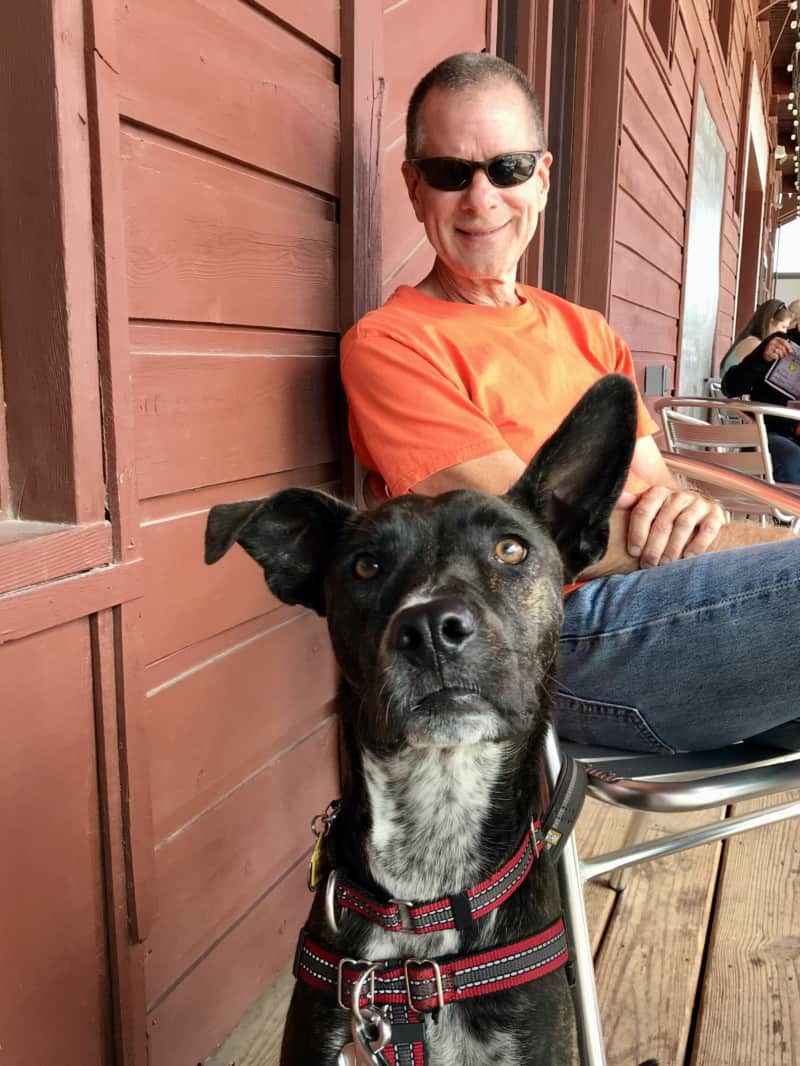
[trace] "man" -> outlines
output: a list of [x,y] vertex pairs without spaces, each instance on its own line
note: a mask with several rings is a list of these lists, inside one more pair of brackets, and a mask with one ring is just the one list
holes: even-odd
[[[356,454],[390,493],[434,493],[465,487],[500,493],[506,490],[589,385],[609,371],[634,375],[630,351],[600,316],[541,291],[516,284],[516,270],[547,201],[551,155],[546,149],[538,108],[527,81],[515,67],[486,54],[464,54],[444,60],[419,83],[409,104],[404,175],[411,203],[437,255],[431,273],[415,288],[401,287],[381,309],[366,316],[342,341],[342,375],[350,406],[350,428]],[[640,401],[638,436],[630,476],[612,532],[611,555],[623,546],[642,566],[637,572],[597,577],[566,593],[558,692],[560,732],[567,738],[647,751],[674,751],[712,747],[769,731],[768,740],[800,745],[800,704],[794,672],[786,669],[786,640],[800,630],[800,545],[795,541],[706,555],[725,518],[718,505],[704,496],[677,488],[652,437],[657,428]],[[609,573],[600,563],[591,574]]]

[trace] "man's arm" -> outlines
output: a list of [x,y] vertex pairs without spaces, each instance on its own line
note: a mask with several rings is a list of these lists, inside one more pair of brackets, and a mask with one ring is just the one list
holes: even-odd
[[[747,523],[724,524],[724,514],[717,503],[700,494],[678,488],[652,437],[643,437],[637,442],[631,466],[632,472],[652,487],[640,496],[624,493],[611,517],[609,545],[603,558],[580,575],[581,579],[630,572],[644,566],[658,565],[683,556],[787,538],[791,533],[786,529],[764,528]],[[496,494],[506,493],[526,468],[523,462],[512,450],[503,450],[441,470],[413,487],[416,493],[434,495],[455,489],[469,488]]]

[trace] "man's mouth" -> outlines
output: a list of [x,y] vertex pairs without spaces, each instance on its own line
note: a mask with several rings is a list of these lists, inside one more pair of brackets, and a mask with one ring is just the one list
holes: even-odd
[[493,237],[505,229],[510,223],[506,222],[501,225],[496,227],[471,230],[461,229],[457,229],[457,233],[462,237],[468,240],[473,240],[477,241]]

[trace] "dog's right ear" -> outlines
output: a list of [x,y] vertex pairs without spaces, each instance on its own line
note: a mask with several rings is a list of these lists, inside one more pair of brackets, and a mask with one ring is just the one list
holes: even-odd
[[285,603],[307,606],[321,615],[325,614],[324,581],[328,558],[338,538],[342,525],[358,513],[354,507],[325,493],[314,490],[293,488],[284,490],[266,499],[216,505],[209,511],[205,539],[205,561],[209,564],[217,562],[237,542],[263,567],[270,591]]
[[527,507],[544,521],[560,551],[567,581],[604,555],[608,542],[610,514],[624,486],[636,439],[637,407],[635,388],[625,376],[613,374],[602,378],[589,389],[534,457],[526,470],[509,491],[508,498]]

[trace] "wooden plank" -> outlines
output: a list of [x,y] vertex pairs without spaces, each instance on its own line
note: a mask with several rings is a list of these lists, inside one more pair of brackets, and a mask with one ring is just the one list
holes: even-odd
[[112,1012],[115,1055],[114,1066],[147,1066],[146,1023],[146,1007],[144,997],[144,949],[130,944],[127,881],[128,870],[125,853],[125,827],[123,821],[123,800],[120,764],[120,733],[117,716],[117,678],[113,611],[106,609],[89,618],[97,744],[98,771],[104,871],[103,883],[108,924],[109,952],[113,1001],[116,1008]]
[[384,122],[387,143],[391,143],[402,130],[409,98],[414,87],[423,75],[445,56],[465,51],[482,51],[486,46],[486,0],[461,0],[458,7],[458,18],[453,18],[452,4],[447,0],[408,0],[404,3],[396,3],[385,10],[384,38],[386,42],[385,55],[385,74],[388,88]]
[[0,594],[34,585],[70,574],[93,569],[111,562],[111,528],[108,523],[100,522],[86,525],[57,527],[47,523],[0,521]]
[[116,2],[121,70],[119,111],[125,116],[247,164],[335,196],[338,192],[339,140],[339,98],[333,61],[255,8],[236,0],[218,0],[213,5],[197,0],[139,0],[134,4]]
[[[695,994],[702,964],[707,924],[709,920],[721,845],[709,845],[650,862],[634,869],[626,891],[622,894],[596,964],[601,1010],[609,1066],[627,1066],[651,1058],[666,1064],[683,1062],[690,1029]],[[647,838],[679,831],[720,818],[723,813],[707,811],[679,816],[654,816]],[[710,1063],[724,1060],[706,1059]]]
[[2,91],[0,95],[0,156],[3,160],[3,195],[0,204],[0,261],[5,265],[0,286],[0,318],[3,324],[3,367],[10,512],[16,517],[55,522],[88,522],[102,520],[104,512],[103,466],[96,343],[94,265],[82,9],[81,0],[34,0],[20,7],[0,5]]
[[633,141],[627,132],[623,130],[621,136],[619,180],[620,184],[651,218],[657,219],[663,228],[682,248],[684,237],[684,205],[667,192],[661,176],[654,173],[645,155]]
[[[310,831],[297,831],[300,811],[307,813],[309,819],[336,795],[336,729],[330,720],[308,737],[246,780],[235,791],[158,848],[156,859],[160,910],[149,937],[146,970],[148,1000],[152,1007],[261,897],[266,887],[284,875],[307,851],[311,840]],[[293,945],[295,929],[290,934]]]
[[390,276],[412,255],[422,240],[426,240],[424,227],[417,220],[409,200],[401,169],[405,148],[404,136],[383,154],[383,197],[384,205],[382,230],[384,254],[383,259],[383,277]]
[[[800,984],[800,913],[797,906],[798,856],[800,852],[800,823],[796,818],[727,840],[691,1063],[724,1063],[728,1066],[787,1066],[800,1060],[800,1010],[797,1003]],[[762,809],[776,802],[799,798],[796,792],[735,805],[732,814]]]
[[680,282],[682,278],[682,244],[663,228],[658,217],[653,217],[622,187],[618,191],[614,230],[614,238],[618,245],[625,245],[636,252],[674,281]]
[[8,593],[0,597],[0,645],[21,639],[46,628],[51,628],[141,596],[143,575],[141,560],[135,560],[129,563],[99,568],[21,591]]
[[338,433],[341,402],[336,358],[176,356],[134,357],[134,389],[136,409],[138,487],[142,498],[208,485],[212,485],[335,460],[339,454]]
[[102,880],[89,626],[84,618],[0,648],[0,705],[3,717],[3,740],[0,746],[0,852],[6,873],[0,888],[0,955],[12,963],[0,967],[0,1027],[3,1057],[10,1063],[112,1066],[111,1006]]
[[133,413],[127,331],[128,312],[123,227],[119,118],[117,108],[117,74],[109,62],[114,61],[116,51],[111,22],[111,5],[99,0],[86,5],[90,53],[88,86],[89,90],[95,233],[96,244],[97,322],[100,383],[103,399],[103,425],[107,502],[112,524],[115,559],[124,562],[137,558],[139,526],[134,466]]
[[[268,619],[263,621],[261,632],[235,643],[208,661],[148,692],[146,719],[150,777],[156,842],[162,841],[212,805],[276,755],[316,729],[331,712],[337,675],[324,620],[306,611],[271,627]],[[235,728],[231,727],[231,708],[235,708]]]
[[612,295],[655,310],[672,318],[677,318],[680,306],[680,285],[636,252],[620,244],[615,244],[612,269]]
[[423,238],[408,258],[386,277],[383,283],[383,293],[385,298],[401,285],[415,285],[427,275],[433,265],[435,254],[427,238]]
[[[293,955],[298,931],[310,907],[311,898],[306,887],[306,862],[304,857],[246,913],[238,924],[200,960],[192,970],[151,1012],[148,1025],[150,1066],[173,1066],[177,1063],[198,1063],[221,1043],[245,1011],[283,970]],[[251,1060],[253,1066],[277,1065],[277,1053],[280,1031],[275,1025],[265,1050],[263,1044],[256,1045]],[[222,1057],[223,1066],[245,1066],[240,1060]],[[284,979],[282,1007],[294,983]],[[261,1059],[262,1048],[269,1057]]]
[[674,94],[673,80],[667,85],[660,75],[652,55],[645,41],[644,32],[636,19],[630,16],[626,41],[626,72],[631,81],[646,92],[647,106],[658,125],[664,138],[683,162],[685,170],[688,166],[689,138],[692,116],[691,99],[686,95],[681,102],[685,105],[680,108]]
[[239,1066],[278,1066],[284,1023],[295,984],[291,966],[287,966],[279,975],[264,994],[256,1001],[225,1040],[205,1062],[202,1066],[230,1066],[234,1062]]
[[334,55],[339,55],[341,51],[340,30],[340,10],[342,6],[337,0],[250,0],[253,4],[263,10],[270,16],[278,18],[321,46]]
[[668,195],[672,196],[679,205],[685,202],[687,187],[687,156],[679,155],[665,139],[661,130],[642,96],[643,88],[632,83],[630,77],[626,75],[623,99],[623,126],[642,153],[652,171],[663,182]]
[[664,315],[658,312],[616,297],[612,298],[609,320],[612,326],[632,349],[674,356],[677,350],[677,317]]
[[338,226],[332,217],[333,205],[309,192],[150,135],[126,129],[121,136],[122,148],[130,315],[135,318],[222,323],[335,333],[338,327],[337,284]]

